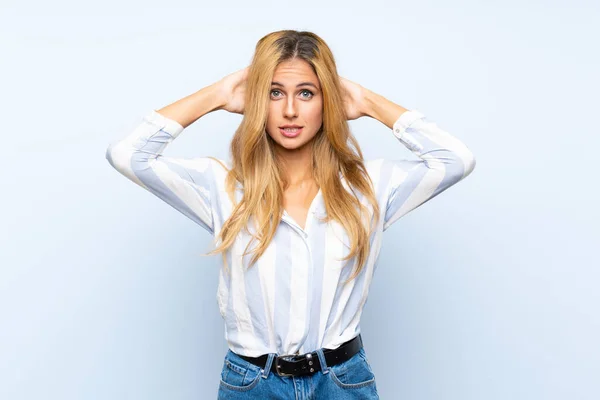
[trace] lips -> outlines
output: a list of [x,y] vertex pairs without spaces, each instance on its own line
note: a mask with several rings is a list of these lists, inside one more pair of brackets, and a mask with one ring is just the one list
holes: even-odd
[[292,138],[296,137],[301,133],[303,128],[301,127],[293,127],[295,128],[287,127],[279,127],[280,131],[282,135],[288,138]]

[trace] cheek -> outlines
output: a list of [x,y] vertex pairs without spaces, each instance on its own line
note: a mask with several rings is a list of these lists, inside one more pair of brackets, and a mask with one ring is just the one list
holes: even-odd
[[277,116],[277,111],[275,107],[271,104],[269,108],[267,117],[266,130],[269,135],[273,138],[273,131],[277,130],[278,125],[280,121],[279,120],[276,116]]
[[275,106],[271,103],[268,110],[267,121],[267,125],[269,126],[275,123],[275,116],[277,115],[277,111]]
[[322,107],[319,103],[318,105],[311,105],[311,107],[305,111],[307,111],[306,117],[311,123],[311,124],[319,126],[321,124],[322,120]]

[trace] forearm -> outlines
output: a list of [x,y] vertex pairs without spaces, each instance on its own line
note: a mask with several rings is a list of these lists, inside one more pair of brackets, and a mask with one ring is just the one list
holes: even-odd
[[376,119],[381,122],[389,128],[392,129],[394,123],[404,112],[409,111],[405,108],[396,104],[380,95],[364,88],[363,109],[362,111],[364,115]]
[[203,88],[198,91],[179,100],[156,111],[160,114],[168,118],[176,121],[185,128],[204,115],[221,108],[225,103],[222,95],[217,84],[213,84]]

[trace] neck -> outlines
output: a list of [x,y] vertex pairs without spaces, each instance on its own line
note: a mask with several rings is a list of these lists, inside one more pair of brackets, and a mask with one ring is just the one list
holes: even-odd
[[282,148],[278,149],[278,156],[284,165],[285,170],[283,172],[290,186],[294,186],[308,180],[313,180],[312,154],[312,150],[311,146],[304,146],[301,148],[290,151]]

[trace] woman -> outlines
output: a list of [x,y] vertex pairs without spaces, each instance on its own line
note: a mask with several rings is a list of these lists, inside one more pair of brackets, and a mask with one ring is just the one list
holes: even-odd
[[[108,147],[106,157],[121,174],[150,191],[209,231],[219,244],[211,254],[222,253],[223,259],[217,297],[229,348],[224,361],[218,395],[221,399],[273,398],[378,399],[375,379],[362,344],[359,324],[380,249],[383,232],[398,219],[466,177],[475,167],[474,157],[465,145],[424,117],[419,111],[406,109],[338,75],[331,49],[315,33],[286,30],[268,34],[258,42],[250,66],[157,111],[152,110],[129,136]],[[181,159],[162,156],[165,147],[198,118],[217,109],[245,115],[231,142],[231,162],[207,157]],[[350,132],[347,121],[364,116],[375,118],[391,129],[397,139],[419,157],[419,161],[377,159],[365,162],[358,144]]]

